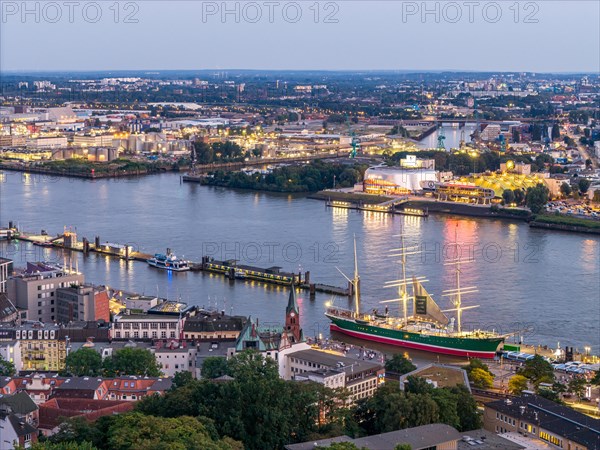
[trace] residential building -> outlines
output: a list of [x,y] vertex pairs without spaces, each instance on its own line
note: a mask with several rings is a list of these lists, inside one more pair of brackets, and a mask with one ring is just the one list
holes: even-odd
[[64,368],[64,364],[66,356],[67,338],[61,339],[59,333],[60,327],[56,325],[45,325],[39,322],[31,322],[15,327],[15,339],[20,342],[22,365],[22,371],[49,371],[56,372]]
[[0,408],[3,406],[8,406],[12,412],[18,416],[20,420],[25,422],[30,425],[37,427],[39,423],[39,408],[26,392],[16,392],[10,395],[0,396]]
[[103,320],[97,321],[87,321],[71,322],[67,324],[61,325],[59,332],[59,339],[68,340],[71,347],[76,343],[88,343],[86,344],[97,342],[109,342],[111,339],[111,332],[112,324]]
[[58,315],[56,301],[56,291],[60,288],[83,284],[85,278],[82,274],[65,270],[42,263],[28,263],[26,270],[22,273],[9,279],[7,285],[7,294],[19,309],[26,310],[28,320],[50,323],[57,321]]
[[103,416],[111,415],[130,411],[135,407],[132,402],[120,400],[100,400],[76,398],[53,398],[39,406],[40,420],[38,428],[43,435],[49,436],[55,433],[66,418],[83,418],[89,421],[93,421]]
[[16,340],[0,340],[0,357],[6,361],[11,362],[14,366],[16,371],[19,372],[22,368],[21,350],[20,341]]
[[15,448],[20,447],[25,448],[29,448],[37,441],[38,431],[35,427],[23,421],[6,405],[0,405],[0,448]]
[[228,316],[224,312],[201,310],[194,315],[186,319],[183,330],[183,338],[186,340],[198,340],[202,341],[211,340],[236,340],[248,319],[243,316]]
[[481,140],[486,141],[492,141],[496,139],[497,139],[501,132],[501,126],[497,124],[486,124],[488,125],[484,125],[484,127],[480,134],[480,136]]
[[5,293],[7,289],[7,281],[13,269],[13,262],[12,260],[0,257],[0,293]]
[[548,445],[552,448],[558,448],[572,450],[600,450],[600,420],[591,417],[559,404],[532,394],[510,399],[493,401],[484,405],[483,425],[486,430],[497,433],[518,433],[524,436],[542,441],[539,446]]
[[[372,396],[377,388],[384,383],[385,372],[384,365],[380,363],[359,359],[350,358],[341,354],[311,348],[290,353],[286,355],[288,362],[284,379],[294,379],[303,380],[307,378],[316,381],[332,382],[336,383],[335,387],[345,387],[350,393],[350,401],[354,401]],[[344,378],[343,385],[339,385],[339,378],[335,377],[334,372],[343,374]]]
[[106,322],[110,322],[109,298],[108,291],[104,288],[100,288],[89,285],[80,285],[56,289],[56,302],[57,322],[62,323],[66,323],[74,321],[97,321],[102,320]]
[[159,339],[179,339],[184,319],[177,315],[172,315],[143,313],[141,314],[120,314],[114,317],[113,328],[113,339],[123,339],[127,340],[132,339],[152,340]]
[[19,313],[16,307],[4,292],[0,292],[0,322],[6,323],[7,322],[14,322],[19,318]]
[[154,353],[156,360],[160,367],[163,374],[168,377],[173,377],[177,372],[188,371],[195,376],[196,360],[196,355],[197,351],[195,346],[187,345],[185,341],[174,341],[168,342],[158,341],[154,349]]

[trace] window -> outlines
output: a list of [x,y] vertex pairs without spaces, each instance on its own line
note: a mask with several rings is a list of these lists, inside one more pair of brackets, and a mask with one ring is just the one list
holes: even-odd
[[167,338],[167,334],[166,331],[162,331],[161,333],[161,337],[162,339],[166,339]]

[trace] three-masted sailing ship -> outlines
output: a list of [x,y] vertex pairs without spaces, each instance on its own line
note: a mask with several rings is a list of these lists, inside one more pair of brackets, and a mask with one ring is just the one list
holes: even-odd
[[[327,308],[326,315],[331,321],[330,329],[356,338],[430,352],[465,357],[494,358],[506,336],[495,332],[475,329],[468,331],[462,329],[462,311],[478,306],[462,306],[462,295],[478,292],[475,287],[460,288],[461,256],[447,263],[455,266],[456,276],[456,288],[445,290],[443,295],[453,298],[454,308],[446,310],[441,309],[421,283],[427,281],[424,277],[414,276],[407,278],[406,257],[419,251],[407,249],[404,245],[404,234],[401,233],[401,248],[395,250],[394,258],[400,256],[401,278],[387,283],[385,287],[398,288],[398,298],[386,300],[380,303],[399,302],[403,314],[398,317],[390,316],[387,306],[383,315],[374,310],[371,314],[360,313],[360,295],[356,239],[354,243],[354,279],[348,279],[354,287],[354,310],[343,309],[331,306]],[[456,312],[456,318],[450,318],[445,314],[452,311]],[[412,314],[408,315],[409,303],[412,303]]]

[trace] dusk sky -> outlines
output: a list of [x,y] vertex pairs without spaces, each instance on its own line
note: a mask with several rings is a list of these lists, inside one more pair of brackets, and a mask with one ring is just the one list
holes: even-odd
[[[0,28],[0,71],[29,70],[216,69],[343,69],[450,70],[564,72],[600,72],[600,1],[474,2],[473,7],[463,2],[426,2],[430,13],[423,18],[421,2],[380,1],[294,2],[226,2],[233,12],[222,18],[222,2],[179,1],[95,2],[78,1],[71,12],[64,3],[3,1]],[[23,17],[23,5],[31,10]]]

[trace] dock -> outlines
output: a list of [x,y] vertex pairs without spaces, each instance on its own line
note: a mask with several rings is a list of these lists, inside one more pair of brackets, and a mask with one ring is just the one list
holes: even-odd
[[[408,197],[400,197],[402,198],[395,199],[382,203],[377,204],[359,203],[335,200],[328,200],[326,204],[327,207],[348,209],[363,211],[378,212],[388,214],[392,214],[423,217],[428,217],[428,209],[412,208],[406,208],[403,204],[408,201]],[[396,208],[401,205],[400,209]]]
[[[223,275],[225,279],[236,281],[252,280],[270,284],[288,286],[293,285],[301,289],[308,290],[312,297],[317,292],[349,297],[353,296],[353,287],[350,282],[346,288],[311,282],[310,271],[294,273],[282,271],[280,267],[276,266],[265,268],[240,264],[235,260],[218,261],[209,256],[203,256],[201,262],[187,261],[191,271],[201,271]],[[82,241],[78,241],[76,232],[71,229],[65,228],[62,234],[51,236],[43,230],[38,234],[21,231],[15,228],[11,222],[3,235],[8,240],[19,240],[31,243],[36,246],[81,252],[85,254],[95,253],[121,259],[127,261],[140,261],[145,262],[153,257],[153,254],[136,251],[131,245],[106,242],[102,243],[99,236],[95,237],[92,243],[85,236]]]

